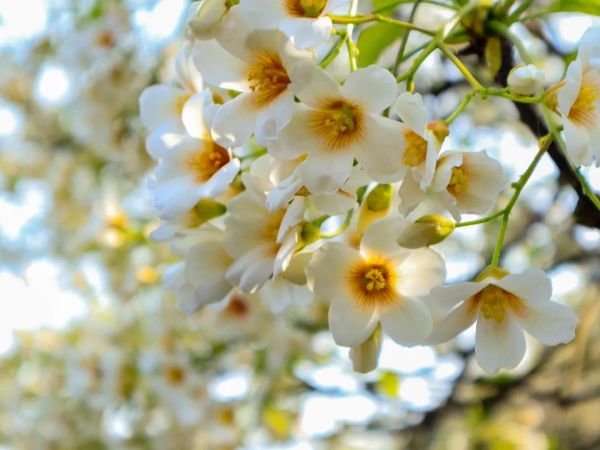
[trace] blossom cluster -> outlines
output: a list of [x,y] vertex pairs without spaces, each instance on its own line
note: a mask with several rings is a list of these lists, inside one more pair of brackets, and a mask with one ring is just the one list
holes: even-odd
[[[401,346],[444,344],[476,323],[476,354],[479,365],[488,373],[517,366],[526,353],[525,331],[546,346],[572,341],[578,318],[566,307],[552,300],[551,280],[542,270],[533,268],[514,274],[498,267],[501,240],[491,265],[474,281],[444,286],[446,268],[443,254],[430,246],[439,243],[460,226],[463,214],[487,215],[509,183],[501,164],[484,150],[460,151],[444,148],[452,119],[434,120],[410,78],[397,77],[378,64],[356,69],[350,43],[350,67],[341,85],[324,66],[323,53],[335,54],[336,43],[349,38],[335,27],[333,18],[355,13],[345,0],[204,0],[192,4],[188,19],[188,33],[176,60],[177,79],[170,85],[155,85],[145,90],[140,99],[141,121],[148,129],[147,150],[157,165],[150,186],[154,208],[163,222],[150,236],[154,241],[168,243],[181,260],[164,273],[164,286],[176,294],[180,310],[192,315],[209,304],[225,303],[238,294],[276,289],[283,298],[298,289],[329,301],[329,327],[336,344],[349,348],[355,371],[366,372],[376,369],[381,331]],[[570,66],[565,80],[542,93],[543,73],[530,65],[513,69],[506,91],[479,90],[475,93],[537,99],[561,117],[569,157],[579,166],[599,162],[597,103],[600,99],[600,67],[598,63],[598,28],[585,34],[578,57]],[[439,213],[413,220],[407,218],[428,195],[438,201]],[[518,196],[531,171],[515,184]],[[493,217],[509,219],[510,208]]]

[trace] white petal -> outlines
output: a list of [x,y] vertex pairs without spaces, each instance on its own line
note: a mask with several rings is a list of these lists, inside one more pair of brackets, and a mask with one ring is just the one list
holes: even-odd
[[446,275],[446,269],[443,255],[436,250],[429,248],[421,248],[410,252],[410,254],[404,261],[399,269],[399,275],[398,290],[405,296],[424,296],[429,294],[432,288],[440,285],[444,282]]
[[281,21],[288,16],[284,2],[277,0],[242,0],[239,5],[240,11],[248,21],[260,29],[277,29]]
[[229,185],[235,178],[239,172],[240,168],[240,161],[237,159],[233,159],[218,171],[205,183],[197,187],[196,191],[201,198],[214,198],[227,192]]
[[304,49],[315,48],[326,42],[331,35],[332,25],[332,20],[328,17],[321,17],[316,19],[310,18],[295,18],[283,19],[280,24],[280,28],[286,35],[292,39],[297,49]]
[[160,158],[166,155],[172,147],[176,145],[182,138],[185,130],[181,122],[178,120],[172,122],[168,122],[154,129],[148,136],[146,140],[146,149],[149,155],[154,159]]
[[424,189],[430,186],[433,180],[435,174],[435,170],[437,161],[438,151],[436,143],[435,138],[431,133],[425,133],[429,135],[427,141],[427,145],[426,160],[424,166],[424,170],[421,175],[420,186],[421,189]]
[[552,293],[552,285],[549,277],[544,271],[536,268],[529,268],[523,272],[518,274],[510,274],[500,280],[493,282],[493,284],[529,302],[540,303],[550,300]]
[[581,38],[579,46],[578,57],[582,62],[582,67],[587,67],[591,65],[598,67],[600,66],[600,27],[597,26],[588,28]]
[[160,217],[166,220],[172,220],[182,215],[188,211],[196,204],[200,197],[196,193],[196,183],[193,175],[174,179],[157,187],[153,194],[152,204]]
[[257,247],[245,254],[234,262],[229,268],[226,273],[226,279],[232,284],[244,292],[252,293],[260,289],[271,276],[273,272],[274,264],[273,250],[274,244],[266,244]]
[[304,218],[304,214],[306,206],[306,201],[305,197],[296,197],[290,205],[287,210],[282,220],[277,238],[278,244],[283,239],[285,234],[292,228],[299,224]]
[[392,104],[396,95],[397,87],[396,81],[393,75],[387,70],[375,65],[372,65],[366,68],[359,69],[352,73],[350,75],[342,87],[342,96],[355,102],[367,111],[374,113],[379,113],[388,107]]
[[306,265],[307,285],[315,294],[330,300],[339,297],[346,297],[345,290],[346,277],[350,267],[361,259],[361,255],[357,251],[346,245],[330,241],[314,252],[311,261]]
[[294,94],[289,90],[287,90],[265,108],[258,113],[255,132],[255,141],[257,145],[264,146],[268,140],[272,140],[276,139],[278,134],[291,120],[294,109]]
[[333,152],[325,151],[318,147],[312,149],[308,157],[299,167],[299,173],[306,187],[311,193],[320,194],[332,194],[338,191],[348,179],[352,170],[354,159],[352,153],[343,149],[339,149]]
[[303,184],[302,180],[298,176],[294,175],[285,180],[268,193],[266,200],[267,206],[270,211],[274,211],[282,207],[294,198],[297,191],[302,188]]
[[575,122],[565,117],[563,122],[565,137],[565,142],[567,147],[567,151],[571,159],[576,166],[589,166],[592,162],[592,149],[595,145],[590,140],[590,134],[584,125]]
[[523,316],[515,315],[515,318],[526,331],[539,341],[545,345],[552,345],[565,344],[573,340],[575,336],[575,327],[579,322],[579,318],[566,306],[553,302],[545,302],[543,303],[532,303],[528,304],[528,313]]
[[244,93],[225,103],[217,112],[213,120],[212,133],[213,139],[221,146],[225,148],[236,147],[242,146],[248,139],[254,131],[259,111],[252,105],[251,93]]
[[417,183],[411,173],[407,173],[399,189],[398,194],[400,198],[399,212],[405,217],[413,211],[418,206],[425,196],[426,192],[424,189],[420,189],[419,183]]
[[154,85],[145,89],[140,96],[139,102],[140,106],[140,120],[145,127],[152,130],[179,117],[180,113],[177,106],[179,97],[186,95],[186,92],[179,88],[166,85]]
[[267,141],[267,148],[270,154],[275,158],[282,160],[293,159],[310,152],[315,148],[320,146],[320,143],[312,137],[305,125],[311,110],[303,105],[295,105],[291,119],[287,126],[282,129],[277,139],[272,141]]
[[427,122],[427,113],[425,105],[420,94],[418,93],[414,94],[410,92],[405,92],[399,96],[392,109],[409,128],[422,137],[425,138],[424,133]]
[[478,362],[481,368],[489,374],[494,374],[503,368],[510,369],[515,368],[522,360],[525,354],[526,348],[526,342],[523,330],[517,322],[511,316],[507,316],[500,324],[493,320],[485,319],[480,312],[477,321],[475,354]]
[[193,95],[186,103],[183,109],[182,116],[182,120],[185,126],[187,132],[190,136],[202,139],[210,138],[211,134],[210,125],[206,123],[205,116],[205,109],[209,107],[213,106],[212,92],[208,91],[203,91]]
[[461,165],[463,161],[463,152],[458,152],[450,151],[444,153],[438,160],[434,177],[431,184],[431,187],[434,191],[439,192],[446,189],[452,177],[452,167],[457,167]]
[[255,49],[250,48],[249,42],[253,35],[264,33],[264,30],[257,30],[244,16],[238,4],[229,10],[215,31],[215,39],[227,52],[239,59],[248,62],[252,61]]
[[360,309],[355,302],[350,299],[344,298],[339,298],[333,300],[329,310],[328,320],[331,333],[337,345],[347,347],[351,347],[362,344],[369,338],[378,322],[378,318],[375,310]]
[[356,158],[363,167],[370,173],[388,174],[389,175],[398,173],[404,166],[402,162],[402,155],[406,147],[406,142],[404,137],[405,125],[399,122],[385,117],[367,114],[364,118],[364,124],[363,139],[358,143],[352,147]]
[[194,64],[207,82],[216,86],[237,91],[245,91],[249,90],[249,82],[247,79],[247,63],[234,56],[225,50],[218,42],[213,40],[207,41],[203,41],[197,40],[194,45],[193,52],[193,58]]
[[380,310],[379,316],[384,332],[395,342],[400,345],[408,346],[412,346],[424,343],[431,333],[433,328],[433,322],[429,311],[420,299],[410,297],[403,297],[397,304],[392,307]]
[[465,282],[461,282],[452,285],[436,287],[432,289],[427,300],[428,306],[429,304],[434,311],[448,311],[454,308],[459,303],[466,300],[482,290],[489,284],[487,283]]
[[394,258],[398,264],[405,260],[408,256],[410,252],[400,247],[397,243],[397,238],[401,231],[411,223],[407,220],[399,217],[386,217],[377,220],[366,230],[360,244],[360,251],[366,258],[370,255],[380,255]]
[[464,302],[433,328],[433,332],[429,337],[426,342],[429,345],[436,345],[444,343],[454,338],[463,331],[471,327],[477,318],[477,311],[470,311],[470,307],[469,302]]
[[559,110],[563,115],[568,116],[570,111],[578,96],[582,85],[582,73],[583,69],[580,60],[575,60],[568,67],[565,80],[565,85],[558,91],[558,106]]
[[277,277],[285,271],[288,267],[295,251],[298,240],[298,234],[295,230],[290,230],[286,235],[282,237],[281,246],[275,258],[274,264],[273,275],[274,278]]
[[319,67],[314,63],[300,63],[290,72],[290,78],[295,82],[293,83],[305,87],[295,93],[301,101],[301,102],[313,108],[320,108],[324,100],[330,97],[340,97],[342,89],[338,82],[324,70]]

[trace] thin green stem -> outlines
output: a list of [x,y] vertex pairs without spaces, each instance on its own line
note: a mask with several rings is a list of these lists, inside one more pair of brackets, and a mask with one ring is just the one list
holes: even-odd
[[485,89],[476,79],[464,65],[456,55],[443,43],[439,43],[438,46],[442,51],[448,58],[459,70],[463,75],[467,81],[471,84],[476,91],[484,93]]
[[519,6],[508,16],[506,23],[511,24],[518,20],[518,19],[522,13],[526,10],[533,4],[534,0],[523,0]]
[[[399,50],[397,54],[392,73],[397,77],[406,47],[408,42],[408,38],[410,33],[410,28],[404,28],[401,44]],[[409,18],[409,23],[413,23],[416,14],[419,6],[422,0],[416,0],[411,11]]]
[[489,29],[493,31],[499,35],[507,39],[515,46],[521,57],[526,64],[533,64],[533,57],[531,56],[523,43],[523,41],[517,37],[514,33],[512,33],[507,25],[501,22],[497,21],[490,21],[487,25]]
[[483,218],[471,221],[463,222],[459,222],[455,224],[455,228],[465,227],[469,226],[482,224],[487,223],[505,214],[505,210],[503,209],[489,216],[483,217]]
[[540,160],[554,140],[554,136],[551,134],[542,139],[543,142],[538,152],[529,166],[519,179],[519,181],[513,184],[515,191],[506,207],[501,211],[503,218],[501,227],[494,253],[491,266],[498,266],[500,256],[502,249],[507,228],[511,212],[519,197],[523,189],[532,175]]
[[320,234],[320,238],[324,239],[328,239],[336,237],[340,235],[347,229],[351,222],[354,213],[354,209],[350,209],[352,210],[349,210],[344,221],[340,227],[336,230],[330,233],[322,233]]
[[358,15],[350,15],[346,16],[328,14],[334,24],[352,25],[373,22],[380,22],[398,26],[404,28],[406,28],[420,32],[427,35],[433,36],[437,33],[432,30],[425,29],[408,22],[397,20],[380,14]]
[[[357,66],[356,57],[357,49],[353,41],[352,35],[354,28],[354,23],[348,23],[346,27],[346,32],[347,38],[346,43],[348,51],[351,72],[357,71]],[[349,15],[352,17],[356,16],[358,5],[358,0],[351,0],[349,11]]]
[[506,90],[502,89],[502,90],[491,88],[487,88],[489,89],[485,89],[485,93],[488,95],[501,97],[509,99],[515,102],[531,104],[542,103],[543,99],[541,96],[531,97],[519,96],[512,94]]
[[447,125],[450,125],[462,112],[467,106],[477,93],[477,92],[478,91],[474,90],[473,91],[466,95],[462,102],[461,102],[457,108],[445,121]]
[[[408,3],[412,3],[416,0],[397,0],[397,1],[386,5],[379,8],[373,11],[373,14],[379,14],[395,8],[400,5]],[[441,1],[435,0],[422,0],[422,2],[455,10],[458,8],[453,5]]]
[[244,155],[237,158],[242,161],[245,160],[253,158],[257,158],[266,154],[267,154],[267,152],[266,148],[262,148],[258,150],[257,150],[246,155]]
[[505,0],[498,13],[498,16],[502,17],[506,15],[510,9],[514,4],[517,1],[515,0]]
[[344,29],[340,34],[340,38],[320,64],[320,68],[326,68],[336,59],[340,52],[342,47],[345,45],[348,39],[348,35]]
[[575,169],[576,172],[585,194],[589,198],[600,212],[600,201],[592,188],[585,177],[581,173],[579,169]]

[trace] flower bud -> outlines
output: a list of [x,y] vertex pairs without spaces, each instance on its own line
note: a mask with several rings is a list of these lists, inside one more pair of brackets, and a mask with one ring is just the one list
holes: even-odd
[[427,125],[427,127],[433,134],[439,143],[442,144],[447,136],[449,135],[449,128],[446,122],[442,120],[438,120],[432,122]]
[[543,71],[538,69],[532,64],[524,66],[518,66],[511,71],[508,77],[508,85],[512,93],[525,96],[533,95],[539,91],[543,86],[545,75]]
[[209,199],[203,198],[194,206],[193,210],[197,217],[197,222],[195,222],[198,226],[209,221],[226,213],[227,209],[225,205],[221,203]]
[[422,217],[401,231],[397,239],[398,244],[402,247],[410,249],[414,249],[423,247],[427,247],[444,241],[455,229],[455,222],[438,215],[428,215]]
[[393,194],[393,188],[391,184],[379,184],[367,194],[366,198],[362,202],[358,217],[357,230],[359,233],[363,233],[374,221],[387,215],[391,205]]
[[372,371],[377,368],[381,347],[381,331],[379,327],[377,327],[370,337],[363,343],[357,346],[351,347],[349,355],[355,372],[364,374]]
[[189,10],[187,23],[193,35],[198,39],[203,40],[212,39],[216,28],[221,22],[222,19],[227,13],[231,7],[239,3],[239,0],[202,0],[191,3]]
[[308,245],[317,241],[320,237],[320,227],[311,222],[306,221],[303,225],[302,230],[300,234],[301,240],[301,245]]

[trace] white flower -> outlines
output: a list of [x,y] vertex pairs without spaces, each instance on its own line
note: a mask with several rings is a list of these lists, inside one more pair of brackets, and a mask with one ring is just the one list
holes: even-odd
[[428,300],[435,311],[447,311],[454,308],[435,328],[427,343],[434,344],[446,342],[477,322],[475,352],[479,364],[487,373],[494,373],[503,368],[515,368],[525,355],[526,345],[523,329],[546,346],[570,342],[574,337],[574,328],[579,321],[575,314],[568,308],[555,302],[549,301],[552,294],[551,282],[548,277],[542,270],[530,268],[519,274],[510,274],[504,271],[499,271],[479,282],[466,282],[433,289]]
[[600,27],[595,27],[586,31],[581,40],[580,47],[577,59],[569,65],[565,80],[557,85],[558,91],[558,110],[562,116],[566,143],[569,155],[575,164],[584,166],[591,165],[594,156],[596,160],[596,165],[600,167]]
[[210,136],[210,126],[215,109],[212,103],[212,94],[206,90],[193,96],[186,104],[183,116],[188,134],[167,133],[160,137],[161,147],[156,149],[160,160],[155,173],[155,183],[152,194],[154,206],[161,218],[168,220],[174,219],[186,213],[202,198],[214,198],[224,193],[239,171],[240,164],[230,151],[218,145]]
[[519,95],[528,96],[535,94],[542,88],[545,77],[544,71],[537,69],[534,65],[530,64],[529,65],[516,67],[510,73],[508,77],[508,85],[511,91]]
[[192,95],[203,90],[203,80],[191,62],[191,43],[186,41],[179,52],[176,59],[176,70],[177,78],[173,84],[163,84],[150,86],[143,91],[139,99],[140,113],[140,119],[143,125],[152,132],[148,137],[146,143],[146,149],[155,160],[162,147],[160,139],[165,133],[183,133],[184,129],[182,119],[183,110],[185,105]]
[[296,197],[292,203],[272,212],[266,206],[265,185],[248,173],[244,173],[242,178],[247,190],[233,199],[228,204],[228,217],[224,220],[228,231],[224,241],[225,249],[235,261],[228,269],[226,275],[227,280],[244,292],[253,292],[261,288],[271,276],[276,277],[286,269],[290,262],[299,240],[300,223],[304,220],[305,202],[304,197]]
[[[452,215],[456,221],[460,221],[461,213],[484,214],[489,211],[498,195],[506,187],[506,178],[500,163],[488,156],[485,151],[475,152],[462,152],[451,151],[443,153],[438,160],[431,188],[441,203]],[[399,208],[401,214],[406,215],[412,211],[424,197],[425,193],[411,177],[406,177],[399,190],[401,201]]]
[[237,0],[200,0],[192,3],[188,9],[187,24],[193,36],[198,39],[205,40],[214,38],[217,27],[220,25],[223,18],[228,12],[230,8],[240,2]]
[[344,3],[349,3],[350,0],[241,0],[239,7],[248,21],[254,24],[260,29],[278,29],[285,33],[293,41],[295,46],[300,49],[314,48],[324,43],[330,37],[332,29],[332,21],[327,15]]
[[396,244],[395,237],[408,222],[395,218],[385,218],[377,221],[365,232],[358,251],[342,243],[331,242],[324,245],[316,251],[306,268],[308,287],[316,294],[330,300],[329,326],[336,343],[341,346],[354,347],[364,343],[371,335],[379,321],[384,331],[399,345],[415,345],[424,341],[432,331],[432,319],[428,309],[418,297],[427,295],[432,288],[441,284],[445,278],[446,272],[443,256],[432,249],[405,250]]
[[219,29],[217,40],[207,41],[197,41],[194,46],[194,61],[205,80],[214,85],[243,93],[225,103],[216,115],[212,127],[213,137],[221,145],[226,147],[243,145],[253,132],[257,145],[264,145],[268,139],[274,139],[279,131],[290,121],[294,103],[294,92],[303,87],[292,74],[294,67],[301,61],[312,60],[313,52],[301,52],[295,49],[290,41],[279,31],[254,30],[239,15],[238,8],[234,7],[223,21]]
[[254,162],[251,167],[251,173],[256,177],[262,180],[267,181],[273,185],[267,195],[267,206],[272,212],[292,200],[297,195],[307,196],[308,202],[320,213],[334,216],[343,214],[355,206],[357,199],[356,193],[359,188],[367,185],[372,181],[364,169],[357,165],[353,167],[350,176],[338,192],[330,195],[316,195],[303,188],[303,182],[300,176],[300,169],[303,159],[299,158],[291,160],[277,160],[268,155],[263,155]]
[[421,189],[428,187],[432,182],[436,166],[437,157],[444,141],[434,133],[435,127],[428,124],[426,107],[420,94],[415,94],[408,92],[404,92],[397,99],[392,109],[409,128],[404,133],[406,147],[402,156],[402,163],[411,169],[406,176],[411,176],[419,185]]
[[397,87],[393,75],[385,69],[375,66],[357,70],[350,75],[342,87],[324,70],[311,64],[305,64],[297,68],[310,80],[310,84],[297,94],[302,103],[295,105],[292,121],[280,132],[277,141],[270,141],[267,146],[269,153],[277,159],[293,159],[308,154],[300,169],[300,175],[306,188],[313,194],[332,194],[338,191],[349,178],[355,158],[368,173],[395,174],[402,170],[401,156],[405,147],[404,133],[406,126],[396,121],[379,115],[383,110],[391,105],[396,95]]

